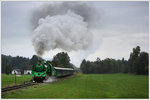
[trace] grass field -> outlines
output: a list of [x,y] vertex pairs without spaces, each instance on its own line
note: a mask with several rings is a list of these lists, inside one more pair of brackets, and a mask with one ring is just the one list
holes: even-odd
[[[4,87],[8,86],[15,85],[15,75],[11,75],[1,74],[1,79],[2,87]],[[29,81],[33,78],[32,77],[31,75],[23,75],[19,76],[16,76],[16,84],[21,84],[25,82],[23,81]]]
[[148,76],[142,75],[138,75],[120,74],[80,74],[67,79],[63,79],[65,80],[60,81],[50,84],[42,84],[35,86],[25,88],[20,90],[16,90],[11,92],[6,93],[2,93],[2,98],[90,98],[88,99],[93,98],[148,98]]

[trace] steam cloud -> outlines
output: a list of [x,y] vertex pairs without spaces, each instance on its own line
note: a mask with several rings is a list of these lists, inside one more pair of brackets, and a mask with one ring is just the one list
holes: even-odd
[[45,51],[47,51],[52,50],[57,48],[62,49],[66,51],[72,51],[83,50],[88,49],[91,45],[93,40],[92,36],[93,37],[89,30],[92,25],[94,25],[96,18],[96,17],[93,13],[94,11],[92,7],[90,7],[84,3],[80,2],[60,2],[58,3],[46,5],[43,8],[42,6],[42,10],[38,10],[33,13],[33,16],[31,20],[32,24],[32,25],[34,29],[32,37],[32,42],[36,52],[39,56],[43,55]]

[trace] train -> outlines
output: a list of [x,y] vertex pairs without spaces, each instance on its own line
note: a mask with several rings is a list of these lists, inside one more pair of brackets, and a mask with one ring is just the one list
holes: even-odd
[[62,77],[66,76],[71,75],[74,73],[74,69],[72,68],[67,68],[57,67],[52,64],[48,61],[38,61],[38,63],[32,66],[32,77],[34,82],[43,82],[43,80],[46,80],[49,76]]

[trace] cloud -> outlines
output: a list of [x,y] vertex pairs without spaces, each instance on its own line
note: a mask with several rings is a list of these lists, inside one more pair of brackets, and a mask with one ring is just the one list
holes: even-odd
[[1,44],[2,42],[1,46],[1,50],[2,54],[14,56],[20,56],[27,57],[31,58],[32,56],[32,55],[36,54],[34,51],[33,47],[31,43],[30,38],[20,37],[19,38],[17,37],[15,38],[8,38],[10,39],[6,38],[2,38]]
[[129,59],[130,53],[131,53],[133,48],[137,46],[140,46],[141,47],[141,51],[144,51],[149,52],[148,42],[149,43],[148,35],[149,37],[148,33],[139,33],[127,34],[123,32],[112,31],[108,32],[110,31],[104,31],[102,32],[101,30],[101,33],[111,33],[109,37],[108,35],[103,35],[103,41],[101,45],[98,45],[99,47],[95,52],[89,55],[87,59],[90,60],[94,60],[92,61],[96,60],[97,57],[100,57],[102,59],[108,58],[121,59],[124,57],[127,61]]
[[126,34],[130,33],[143,32],[148,32],[148,24],[149,16],[148,11],[149,13],[148,6],[148,2],[106,2],[103,4],[99,4],[104,6],[102,6],[97,7],[98,10],[100,8],[104,10],[103,12],[104,12],[103,16],[101,18],[101,25],[100,29],[111,30],[116,30],[121,32],[122,31],[126,32]]
[[[96,10],[93,15],[97,15],[92,17],[100,16],[98,17],[100,18],[93,21],[96,25],[97,26],[90,27],[90,31],[93,36],[93,44],[94,44],[90,50],[86,51],[79,50],[78,52],[70,52],[68,53],[71,59],[71,62],[77,66],[79,66],[82,59],[95,60],[98,56],[102,59],[106,58],[107,57],[113,58],[120,59],[125,56],[125,59],[128,59],[131,51],[132,51],[132,48],[138,45],[140,46],[142,51],[149,51],[149,41],[148,43],[149,37],[149,3],[148,1],[122,2],[106,2],[102,1],[92,2],[86,2],[82,1],[88,6],[92,6],[89,8],[93,8]],[[30,40],[31,38],[29,34],[31,34],[31,29],[30,21],[31,13],[38,9],[40,9],[41,14],[43,10],[41,5],[45,4],[50,2],[3,2],[2,3],[2,53],[7,54],[14,55],[12,56],[18,55],[27,57],[31,57],[34,53],[35,55],[34,49]],[[56,54],[64,50],[57,49],[52,51],[50,51],[45,53],[43,57],[46,58],[51,58]],[[43,12],[43,16],[39,17],[35,17],[37,12],[34,12],[35,19],[38,18],[44,18],[48,15],[45,15],[46,12]],[[90,12],[87,14],[93,14],[93,9],[92,11],[86,10]],[[55,2],[51,2],[55,5],[57,3]],[[65,7],[63,8],[60,9],[65,9]]]

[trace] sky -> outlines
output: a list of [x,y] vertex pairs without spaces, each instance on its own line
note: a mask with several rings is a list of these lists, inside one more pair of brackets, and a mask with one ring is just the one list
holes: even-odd
[[[94,21],[92,27],[88,27],[93,37],[91,37],[93,40],[91,48],[86,50],[82,50],[67,52],[70,57],[72,63],[78,67],[79,67],[82,60],[84,59],[92,61],[95,61],[98,56],[101,59],[109,58],[118,59],[122,59],[123,57],[128,60],[133,48],[137,46],[141,46],[141,51],[149,52],[149,5],[148,1],[133,1],[135,2],[128,1],[124,2],[114,1],[108,2],[100,1],[94,2],[84,2],[89,6],[94,8],[95,12],[88,12],[94,16],[95,16],[96,21]],[[1,16],[1,49],[2,54],[14,56],[20,56],[27,57],[31,58],[36,53],[33,45],[32,40],[33,29],[31,19],[34,13],[33,12],[38,10],[45,5],[49,3],[55,4],[59,2],[29,2],[22,1],[18,2],[12,1],[13,2],[7,1],[3,1],[1,4],[1,11],[2,9]],[[53,58],[58,52],[66,51],[59,48],[55,48],[57,49],[46,51],[42,57],[48,60]],[[77,34],[78,35],[81,33]]]

